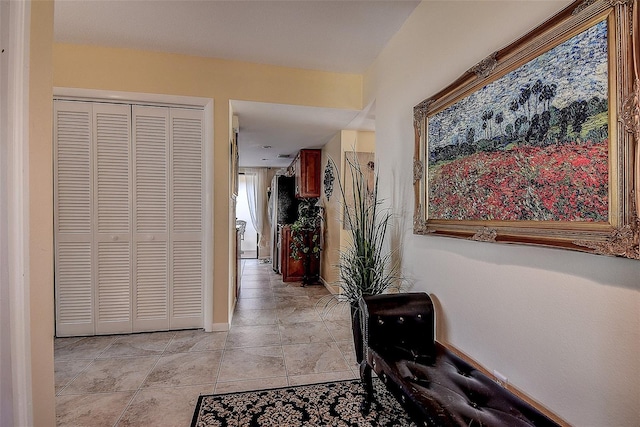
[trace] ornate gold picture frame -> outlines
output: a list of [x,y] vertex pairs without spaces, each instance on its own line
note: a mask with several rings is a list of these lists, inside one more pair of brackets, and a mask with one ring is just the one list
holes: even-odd
[[415,198],[414,233],[455,237],[481,241],[540,245],[636,259],[640,259],[640,92],[639,13],[637,0],[586,0],[575,2],[526,35],[477,64],[450,85],[414,108],[415,145],[414,164],[414,188]]

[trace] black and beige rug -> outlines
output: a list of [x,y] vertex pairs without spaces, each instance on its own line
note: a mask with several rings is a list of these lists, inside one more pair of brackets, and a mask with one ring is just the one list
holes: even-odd
[[191,427],[325,427],[340,426],[377,427],[403,427],[414,426],[398,403],[378,380],[374,380],[376,402],[372,406],[370,413],[366,416],[361,414],[360,406],[364,398],[364,392],[359,379],[335,382],[266,390],[215,395],[199,396]]

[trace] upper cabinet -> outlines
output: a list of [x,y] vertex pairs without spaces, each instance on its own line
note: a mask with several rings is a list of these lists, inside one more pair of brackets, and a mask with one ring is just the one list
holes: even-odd
[[321,149],[301,149],[291,165],[293,167],[295,176],[295,193],[296,197],[301,198],[320,197],[321,191]]

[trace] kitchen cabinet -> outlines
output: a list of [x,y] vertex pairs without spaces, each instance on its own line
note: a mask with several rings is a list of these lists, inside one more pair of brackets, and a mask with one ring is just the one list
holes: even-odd
[[[292,239],[290,226],[288,225],[282,227],[281,244],[281,269],[284,282],[302,281],[304,277],[304,263],[303,259],[295,260],[291,257],[291,245]],[[320,267],[320,259],[311,255],[310,266],[310,276],[313,277],[318,276]]]
[[295,194],[297,198],[303,198],[320,197],[321,189],[321,149],[301,149],[292,164],[295,178]]

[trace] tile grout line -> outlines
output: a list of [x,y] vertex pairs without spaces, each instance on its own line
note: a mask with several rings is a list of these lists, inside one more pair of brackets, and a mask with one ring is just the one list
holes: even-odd
[[219,381],[220,373],[224,359],[224,357],[227,347],[227,342],[229,338],[230,333],[232,326],[230,322],[228,332],[227,330],[225,340],[224,342],[221,351],[220,359],[215,377],[214,381],[213,386],[212,394],[216,394],[217,388]]
[[[114,427],[117,427],[120,422],[133,403],[135,399],[141,391],[144,384],[151,373],[155,368],[164,354],[166,350],[175,337],[177,332],[174,331],[172,337],[168,341],[163,350],[154,356],[158,356],[158,358],[151,368],[149,370],[134,392],[131,398],[118,418],[114,424]],[[137,358],[142,357],[148,357],[146,356],[132,356]],[[115,359],[118,357],[111,357],[111,359]]]
[[127,404],[124,408],[120,415],[117,419],[113,425],[113,427],[117,427],[123,417],[133,402],[140,391],[139,387],[137,390],[135,390],[132,396]]
[[[279,313],[279,307],[277,303],[276,305],[278,306],[275,310],[276,321],[275,325],[278,332],[280,344],[280,349],[282,356],[284,370],[287,386],[291,386],[290,377],[288,371],[286,358],[284,352],[284,346],[282,338],[282,333],[280,327],[282,325]],[[269,288],[273,291],[273,285],[269,279]]]
[[[232,320],[229,324],[229,326],[222,349],[220,360],[216,374],[212,393],[217,395],[217,390],[221,371],[224,358],[227,348],[227,343],[229,339],[230,333],[233,326],[233,315]],[[241,265],[240,278],[241,282],[244,274],[245,268],[245,261],[241,261]],[[234,307],[234,313],[237,309],[237,305],[240,299],[239,297],[236,303],[236,307]]]
[[[96,359],[95,358],[90,360],[86,367],[80,371],[68,382],[58,391],[55,394],[56,397],[61,396],[64,391],[65,390],[83,373],[94,363]],[[79,360],[88,360],[86,359],[71,359],[67,361],[73,362],[77,362]],[[54,372],[55,370],[55,359],[54,361]]]
[[[61,396],[64,391],[83,373],[92,365],[93,365],[100,355],[114,343],[118,338],[114,338],[112,342],[107,345],[103,350],[99,352],[90,359],[75,358],[63,359],[62,360],[58,359],[60,361],[75,362],[79,360],[90,360],[86,367],[80,371],[66,384],[59,391],[55,392],[55,397]],[[84,337],[83,338],[75,342],[79,342],[88,337]],[[55,366],[55,349],[54,351],[54,368]]]

